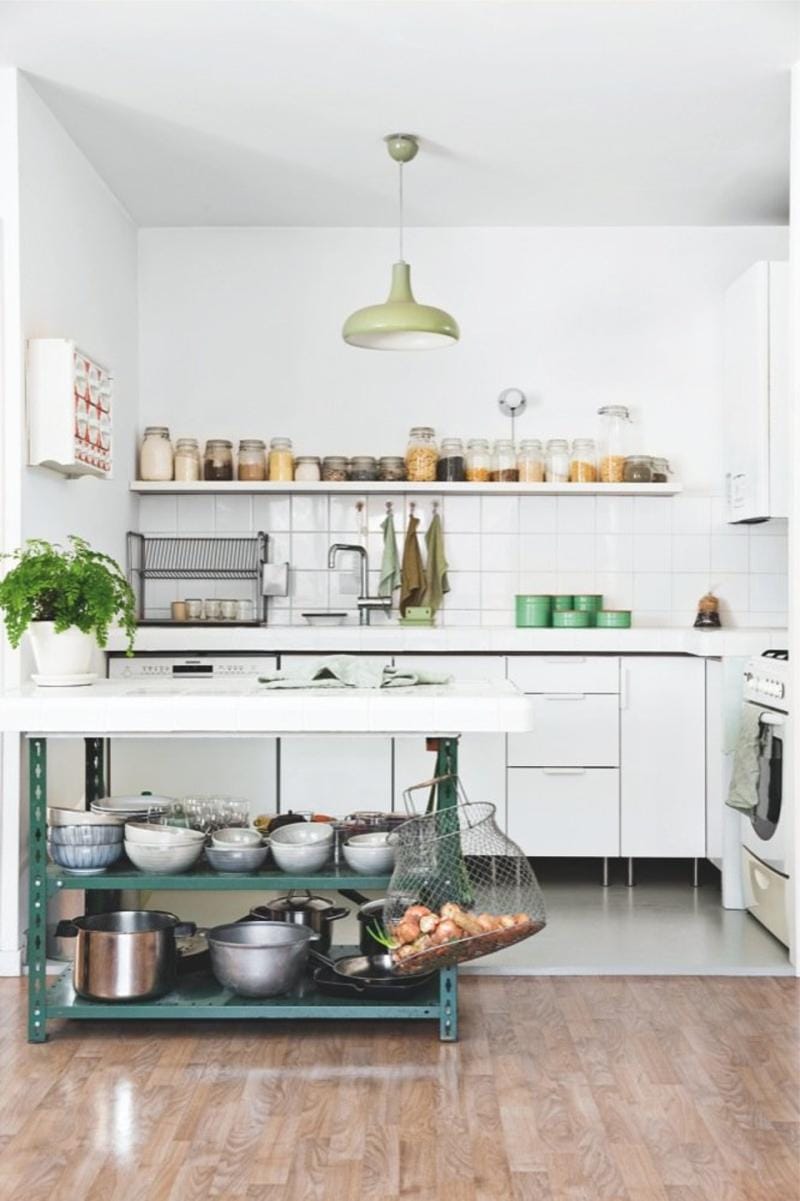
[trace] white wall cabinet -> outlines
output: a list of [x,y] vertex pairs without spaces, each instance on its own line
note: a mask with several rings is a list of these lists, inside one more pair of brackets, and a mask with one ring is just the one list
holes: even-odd
[[699,659],[658,656],[630,656],[621,661],[621,855],[632,857],[705,857],[706,842],[705,687],[705,662]]

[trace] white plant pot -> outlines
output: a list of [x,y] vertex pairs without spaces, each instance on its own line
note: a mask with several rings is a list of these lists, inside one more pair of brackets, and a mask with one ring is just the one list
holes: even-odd
[[75,627],[71,627],[62,632],[55,632],[55,622],[42,621],[31,623],[28,631],[35,659],[38,674],[44,677],[81,677],[91,672],[93,653],[97,644],[93,635],[87,634]]

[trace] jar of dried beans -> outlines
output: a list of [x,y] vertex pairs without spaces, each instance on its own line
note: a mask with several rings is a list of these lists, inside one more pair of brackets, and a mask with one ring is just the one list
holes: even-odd
[[494,444],[491,466],[491,481],[503,483],[518,482],[517,456],[513,441],[506,439],[497,439]]

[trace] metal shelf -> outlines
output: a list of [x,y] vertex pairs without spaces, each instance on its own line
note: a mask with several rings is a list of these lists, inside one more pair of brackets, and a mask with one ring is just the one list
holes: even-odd
[[132,481],[129,489],[137,494],[214,495],[239,494],[347,494],[360,496],[401,494],[470,495],[544,495],[652,496],[672,496],[682,492],[682,485],[677,482],[645,484],[623,483],[489,483],[432,481],[428,483],[377,481],[318,482],[314,481],[270,482],[226,481],[170,482]]
[[74,875],[53,864],[48,864],[46,872],[48,895],[64,890],[104,891],[122,889],[186,891],[280,891],[293,888],[300,888],[336,890],[346,888],[384,891],[389,885],[390,875],[365,876],[353,873],[349,868],[332,865],[315,874],[291,875],[275,869],[266,869],[252,874],[236,873],[220,873],[202,863],[190,872],[172,875],[155,874],[139,871],[125,859],[99,875],[91,876]]

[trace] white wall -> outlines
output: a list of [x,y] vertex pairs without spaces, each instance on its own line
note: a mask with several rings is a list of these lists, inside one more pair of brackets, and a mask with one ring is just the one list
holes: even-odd
[[495,405],[501,388],[515,384],[537,397],[518,427],[519,436],[594,436],[599,405],[612,402],[630,405],[639,428],[637,449],[670,457],[686,487],[716,490],[720,476],[720,376],[722,292],[729,282],[755,260],[787,256],[785,228],[644,228],[412,229],[406,242],[418,299],[447,307],[461,323],[462,341],[454,347],[421,354],[383,354],[347,347],[339,333],[350,310],[383,299],[396,246],[394,231],[375,229],[151,229],[140,232],[141,422],[169,423],[175,436],[292,436],[298,453],[402,453],[410,424],[433,424],[440,434],[503,436],[511,431]]

